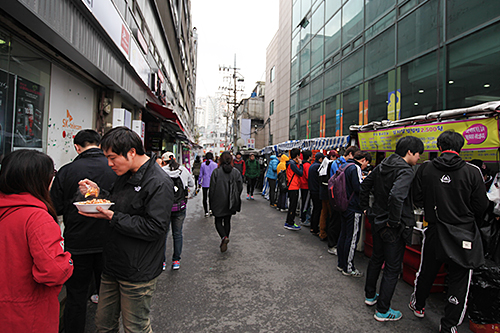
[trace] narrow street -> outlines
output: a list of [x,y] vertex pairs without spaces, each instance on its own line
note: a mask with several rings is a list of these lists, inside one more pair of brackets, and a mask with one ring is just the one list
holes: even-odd
[[[269,207],[268,202],[258,193],[253,201],[243,200],[242,212],[233,217],[231,235],[227,253],[220,253],[219,240],[212,218],[204,218],[200,194],[188,203],[188,212],[184,225],[184,243],[180,270],[172,271],[170,267],[160,276],[152,307],[152,323],[154,332],[416,332],[438,332],[440,317],[444,309],[445,294],[432,294],[428,301],[424,319],[416,318],[407,306],[413,288],[400,279],[391,305],[394,309],[402,311],[404,317],[398,322],[378,323],[373,318],[375,308],[364,305],[364,277],[359,279],[346,277],[336,270],[337,257],[327,253],[327,244],[311,234],[306,227],[296,232],[283,229],[285,214]],[[368,260],[362,252],[357,252],[355,262],[358,268],[365,273]],[[96,306],[89,302],[88,321],[92,321]],[[170,235],[167,242],[167,259],[172,255],[172,241]],[[470,332],[467,321],[459,327],[459,332]],[[93,332],[94,326],[92,322],[87,324],[87,332]]]

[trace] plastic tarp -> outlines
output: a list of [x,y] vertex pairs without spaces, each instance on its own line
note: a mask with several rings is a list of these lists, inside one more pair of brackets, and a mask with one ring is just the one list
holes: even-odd
[[345,147],[349,144],[350,140],[350,136],[338,136],[336,137],[318,138],[299,140],[292,140],[288,141],[275,145],[268,146],[262,149],[261,152],[263,154],[269,154],[273,152],[277,153],[286,151],[290,150],[294,148],[298,148],[302,150],[327,150],[336,149],[341,147]]
[[500,323],[500,265],[490,260],[486,260],[486,264],[477,269],[473,272],[468,303],[468,311],[469,317],[475,324],[491,324]]

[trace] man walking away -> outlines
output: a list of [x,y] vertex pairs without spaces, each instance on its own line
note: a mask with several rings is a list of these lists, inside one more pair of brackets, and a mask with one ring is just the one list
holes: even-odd
[[290,152],[290,159],[287,163],[286,173],[287,177],[288,187],[289,204],[288,211],[284,228],[290,230],[299,230],[302,228],[294,223],[295,218],[298,201],[299,192],[300,186],[300,178],[303,174],[302,162],[300,158],[300,148],[293,148]]
[[270,206],[272,207],[276,207],[276,200],[277,202],[276,195],[276,189],[277,171],[277,167],[279,163],[279,161],[277,157],[273,154],[270,158],[270,162],[267,171],[266,176],[268,179],[269,186],[270,192],[269,196]]
[[325,157],[323,153],[319,152],[315,154],[315,162],[310,166],[309,171],[308,183],[313,207],[311,219],[310,232],[314,234],[318,234],[319,230],[319,225],[320,217],[322,209],[322,203],[320,197],[320,183],[318,170]]
[[349,198],[349,204],[347,210],[341,213],[341,230],[337,247],[338,253],[338,265],[337,269],[345,276],[357,277],[361,277],[364,275],[354,267],[354,257],[356,246],[359,240],[362,212],[359,203],[359,197],[360,185],[362,181],[362,169],[363,171],[372,159],[370,153],[363,151],[357,151],[354,155],[354,159],[348,159],[345,167],[346,197]]
[[306,226],[306,227],[310,226],[310,203],[311,201],[309,191],[308,178],[309,170],[311,165],[312,153],[310,150],[305,150],[302,152],[303,162],[303,175],[301,178],[300,184],[301,206],[301,222],[302,226]]
[[[125,127],[115,127],[103,137],[101,145],[109,164],[118,176],[108,198],[114,203],[113,210],[107,210],[97,207],[98,213],[79,213],[85,216],[109,220],[106,224],[107,241],[103,253],[103,272],[101,280],[100,297],[96,317],[97,332],[111,332],[118,331],[120,312],[125,332],[152,332],[150,314],[151,301],[156,287],[158,277],[162,271],[165,254],[165,238],[167,234],[173,202],[173,182],[155,161],[146,155],[140,137],[133,131]],[[86,179],[79,182],[81,194],[85,193],[87,186],[100,190],[96,183]]]
[[[116,175],[108,165],[107,159],[99,148],[101,137],[96,131],[89,129],[78,131],[74,138],[74,146],[78,155],[72,162],[61,167],[54,180],[51,190],[51,197],[58,215],[63,215],[65,248],[71,254],[74,265],[73,274],[66,283],[67,300],[64,310],[64,325],[66,332],[85,332],[86,311],[89,288],[94,277],[97,291],[99,291],[100,280],[102,269],[102,254],[105,241],[105,230],[106,224],[105,220],[86,217],[79,214],[77,208],[73,205],[79,192],[78,181],[87,178],[99,183],[104,190],[109,190],[116,179]],[[99,296],[93,296],[96,303]]]
[[248,181],[247,186],[247,200],[254,200],[253,194],[258,179],[260,175],[260,165],[256,159],[254,154],[251,154],[249,159],[246,162],[246,169],[245,174],[247,178]]
[[[417,163],[424,150],[423,142],[416,137],[409,136],[401,138],[397,143],[395,153],[384,159],[364,180],[361,184],[360,199],[360,207],[369,217],[373,232],[373,252],[367,268],[365,288],[365,304],[371,306],[377,304],[377,309],[374,318],[378,321],[396,321],[402,318],[402,312],[391,309],[390,304],[400,274],[406,244],[411,244],[412,231],[415,224],[410,189],[414,174],[412,167]],[[379,296],[376,292],[378,278],[385,261],[385,266],[382,277]],[[371,193],[374,197],[373,207],[369,208],[369,199]]]
[[444,316],[441,320],[440,332],[456,332],[465,315],[469,288],[473,269],[481,266],[484,262],[483,248],[476,221],[481,221],[489,203],[481,173],[478,167],[465,162],[460,158],[459,154],[464,144],[464,139],[461,134],[451,131],[445,131],[437,138],[437,147],[442,154],[437,158],[422,165],[417,171],[413,186],[415,206],[424,208],[425,216],[428,226],[424,232],[420,268],[416,275],[415,288],[410,300],[409,307],[419,319],[424,317],[424,306],[435,278],[442,264],[446,262],[448,269],[448,283],[447,298],[448,302],[445,307]]

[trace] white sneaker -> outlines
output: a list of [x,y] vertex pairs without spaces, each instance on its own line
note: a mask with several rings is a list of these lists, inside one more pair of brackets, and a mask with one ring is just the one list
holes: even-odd
[[97,294],[93,294],[90,298],[90,299],[93,303],[98,304],[98,298],[99,298]]
[[330,247],[332,248],[328,248],[328,253],[333,255],[337,255],[337,248],[335,247]]
[[204,217],[205,215],[205,218],[207,218],[211,215],[209,213],[205,213]]
[[348,272],[342,271],[342,274],[345,276],[349,276],[357,278],[360,278],[364,276],[364,274],[356,269],[354,271]]

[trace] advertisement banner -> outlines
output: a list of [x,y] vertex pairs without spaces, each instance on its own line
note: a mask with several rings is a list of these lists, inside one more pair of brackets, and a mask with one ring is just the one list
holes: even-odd
[[42,86],[28,80],[19,77],[17,78],[16,101],[16,105],[14,143],[14,147],[29,147],[42,148],[42,127],[44,110],[45,88]]
[[463,120],[409,126],[362,132],[358,133],[360,149],[369,151],[392,152],[395,150],[396,143],[402,136],[414,136],[420,138],[424,143],[426,153],[439,151],[436,145],[437,138],[444,131],[451,130],[460,133],[464,136],[465,142],[461,155],[467,160],[475,158],[479,158],[485,161],[495,160],[496,156],[496,152],[500,144],[498,121],[494,118]]

